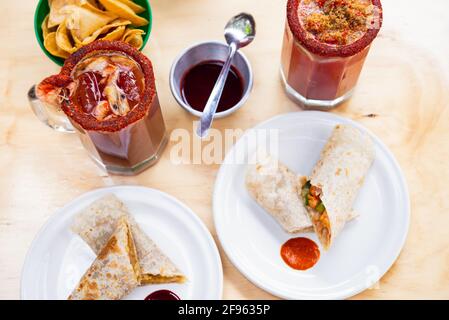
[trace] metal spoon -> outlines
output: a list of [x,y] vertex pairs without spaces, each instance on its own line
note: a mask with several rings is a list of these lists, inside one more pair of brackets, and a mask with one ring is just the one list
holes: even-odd
[[197,129],[197,135],[202,138],[206,136],[208,131],[210,128],[222,94],[230,68],[233,59],[238,49],[246,46],[252,42],[255,37],[255,21],[252,15],[244,13],[241,13],[230,20],[226,25],[224,35],[229,47],[229,54],[212,91],[201,117],[199,125]]

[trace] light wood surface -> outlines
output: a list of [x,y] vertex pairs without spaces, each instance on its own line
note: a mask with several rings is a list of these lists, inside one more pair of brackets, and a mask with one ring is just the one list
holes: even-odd
[[[449,298],[449,192],[449,114],[448,101],[449,43],[447,39],[449,2],[445,0],[432,0],[430,5],[424,8],[421,0],[384,0],[384,25],[368,56],[356,93],[351,101],[336,109],[336,113],[360,122],[380,137],[396,156],[407,179],[411,198],[411,224],[406,244],[398,260],[375,289],[367,290],[354,298],[363,299],[416,298]],[[173,165],[169,160],[170,143],[158,165],[135,177],[107,176],[89,158],[75,135],[57,133],[40,123],[30,109],[26,97],[27,89],[45,76],[58,72],[59,68],[42,53],[35,39],[33,28],[33,15],[37,0],[1,1],[0,41],[0,299],[19,299],[21,269],[29,245],[39,229],[55,210],[86,191],[105,186],[124,184],[141,185],[159,189],[175,196],[194,210],[204,222],[217,240],[212,218],[211,198],[218,165]],[[155,67],[158,91],[168,131],[178,128],[191,129],[194,118],[179,108],[169,91],[168,76],[172,61],[182,49],[198,41],[222,38],[222,29],[228,18],[241,11],[253,12],[258,24],[256,41],[244,50],[252,63],[255,79],[254,89],[247,104],[233,116],[215,122],[215,128],[249,128],[275,115],[300,109],[285,97],[278,75],[281,45],[285,16],[285,0],[260,0],[151,0],[155,20],[150,40],[144,51],[152,60]],[[224,268],[224,299],[269,299],[274,297],[253,285],[234,268],[219,245]]]

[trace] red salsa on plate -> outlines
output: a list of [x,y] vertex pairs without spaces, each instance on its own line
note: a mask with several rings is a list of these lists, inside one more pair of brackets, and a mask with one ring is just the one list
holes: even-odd
[[309,269],[315,265],[319,259],[320,253],[318,245],[313,241],[306,238],[301,237],[297,238],[290,239],[282,245],[281,250],[281,256],[285,263],[292,268],[298,270],[305,270]]

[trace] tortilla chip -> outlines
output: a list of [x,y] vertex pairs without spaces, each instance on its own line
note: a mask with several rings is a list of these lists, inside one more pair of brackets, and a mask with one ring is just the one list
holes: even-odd
[[68,298],[70,300],[119,300],[125,296],[140,284],[140,270],[133,238],[129,223],[124,216],[117,223],[117,227],[99,253],[96,259],[83,276],[77,286]]
[[124,39],[124,41],[137,49],[140,49],[143,45],[143,39],[141,35],[139,34],[134,34],[130,36],[129,36]]
[[99,0],[102,5],[106,8],[106,10],[111,12],[117,15],[118,16],[131,21],[133,25],[138,26],[144,26],[149,24],[148,20],[144,18],[139,16],[129,7],[125,4],[118,0]]
[[104,36],[98,39],[102,40],[107,40],[109,41],[120,40],[125,32],[126,28],[125,26],[121,26],[117,27],[108,33]]
[[98,9],[101,10],[100,6],[99,8],[99,3],[95,0],[80,0],[86,2]]
[[113,15],[111,13],[101,9],[99,6],[100,4],[94,0],[78,0],[80,1],[79,6],[98,14],[106,14]]
[[[86,45],[94,41],[103,34],[105,34],[111,32],[115,32],[115,34],[111,36],[109,40],[113,39],[117,40],[121,38],[125,32],[126,28],[125,26],[130,24],[132,23],[128,20],[122,19],[117,19],[97,30],[91,35],[86,38],[82,41],[82,45]],[[118,36],[118,32],[116,29],[121,26],[123,26],[122,30],[124,31]],[[105,35],[103,39],[106,37]],[[111,31],[109,30],[114,29]]]
[[124,4],[134,11],[136,14],[141,13],[145,11],[145,8],[141,6],[130,0],[117,0],[120,2]]
[[140,29],[128,28],[123,36],[123,40],[124,40],[128,37],[129,37],[133,36],[137,34],[138,35],[142,35],[146,33],[144,31]]
[[91,35],[97,30],[108,24],[110,22],[117,18],[117,16],[102,11],[94,7],[90,4],[86,2],[81,6],[66,6],[61,10],[68,13],[67,20],[67,28],[71,30],[76,37],[77,38],[82,41],[86,38]]
[[42,38],[45,39],[49,33],[50,33],[56,30],[55,28],[50,28],[48,27],[48,23],[49,15],[47,15],[44,19],[41,25],[42,33]]
[[128,29],[123,36],[122,40],[127,43],[136,48],[139,49],[141,48],[143,44],[143,40],[142,35],[146,33],[143,30],[139,29]]
[[54,56],[59,57],[65,59],[71,54],[59,48],[56,42],[56,32],[51,32],[45,37],[44,42],[44,46],[48,51],[48,52]]
[[95,253],[99,252],[115,229],[117,224],[121,217],[127,217],[130,224],[137,251],[138,258],[140,263],[142,284],[158,283],[181,282],[185,282],[185,277],[173,263],[141,229],[128,212],[126,207],[115,195],[109,194],[93,203],[75,217],[72,227],[72,231],[78,234],[92,249]]
[[69,30],[70,34],[76,48],[78,49],[83,46],[83,42],[78,37],[74,30],[72,29],[73,30]]
[[55,27],[59,25],[66,19],[67,13],[66,13],[60,10],[63,8],[69,5],[74,5],[80,0],[48,0],[50,9],[49,17],[48,22],[48,28],[51,28]]
[[67,25],[65,20],[64,22],[59,25],[57,30],[56,33],[56,43],[59,48],[67,52],[72,53],[76,51],[77,47],[73,44],[71,39],[72,37],[70,33],[70,29],[69,31],[66,26]]

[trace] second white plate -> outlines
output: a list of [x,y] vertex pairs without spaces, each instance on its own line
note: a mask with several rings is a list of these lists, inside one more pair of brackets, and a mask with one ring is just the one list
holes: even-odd
[[[277,116],[255,127],[255,131],[273,129],[279,134],[278,156],[281,161],[299,174],[308,175],[319,158],[320,152],[335,126],[340,123],[349,124],[371,135],[375,144],[376,156],[374,163],[357,198],[354,208],[361,216],[355,220],[347,224],[329,251],[321,250],[321,258],[314,267],[306,271],[297,271],[290,268],[284,263],[280,256],[281,245],[290,238],[297,236],[284,232],[274,219],[267,213],[249,196],[244,183],[247,167],[246,162],[254,157],[260,145],[260,140],[251,140],[255,135],[247,133],[237,143],[227,155],[217,177],[213,199],[214,220],[219,239],[226,253],[234,265],[253,283],[271,293],[280,297],[292,299],[339,299],[352,296],[370,287],[378,281],[396,260],[405,241],[408,230],[410,209],[407,187],[399,166],[393,156],[381,141],[356,122],[327,113],[319,112],[297,112]],[[316,236],[311,233],[304,235],[318,243]]]
[[187,207],[173,197],[157,190],[134,186],[119,186],[107,188],[98,189],[85,194],[65,206],[52,216],[38,234],[32,244],[27,255],[22,272],[21,299],[66,299],[95,258],[94,253],[82,239],[69,230],[74,216],[94,201],[109,193],[113,193],[124,202],[141,227],[189,279],[185,284],[171,284],[149,285],[138,287],[125,298],[142,300],[149,294],[160,289],[167,289],[176,293],[182,300],[195,299],[221,299],[222,295],[223,280],[221,260],[216,246],[210,233],[198,217]]

